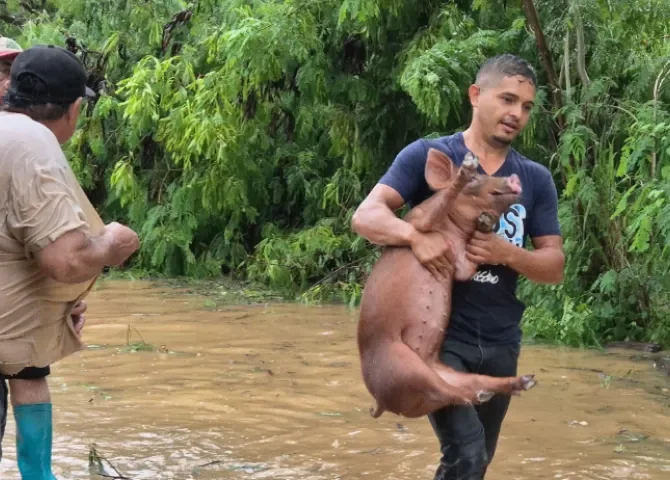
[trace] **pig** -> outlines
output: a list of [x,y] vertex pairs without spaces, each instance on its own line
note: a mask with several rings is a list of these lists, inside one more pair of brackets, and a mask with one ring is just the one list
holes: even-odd
[[434,149],[429,149],[424,177],[434,194],[412,209],[404,218],[423,234],[442,235],[450,248],[448,273],[426,268],[416,257],[410,247],[386,247],[367,278],[362,295],[357,333],[357,342],[364,384],[377,403],[369,410],[373,418],[378,418],[386,411],[409,418],[421,417],[448,405],[470,405],[487,401],[496,394],[519,395],[535,385],[534,374],[502,378],[459,372],[443,364],[438,358],[451,311],[452,282],[472,279],[478,266],[467,260],[465,253],[466,244],[476,229],[491,232],[501,216],[519,197],[522,189],[517,175],[502,178],[477,173],[478,160],[469,152],[459,169],[446,154]]

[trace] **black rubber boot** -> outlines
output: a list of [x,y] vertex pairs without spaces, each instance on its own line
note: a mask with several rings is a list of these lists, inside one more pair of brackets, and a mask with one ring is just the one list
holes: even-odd
[[457,472],[455,468],[449,468],[442,464],[440,464],[434,476],[434,480],[483,480],[484,476],[485,468],[483,473],[479,473],[472,472],[466,473],[461,473]]

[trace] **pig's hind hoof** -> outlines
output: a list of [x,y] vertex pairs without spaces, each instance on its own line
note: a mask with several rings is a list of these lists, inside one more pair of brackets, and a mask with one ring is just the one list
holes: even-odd
[[534,379],[535,375],[531,374],[532,375],[526,375],[516,378],[518,379],[514,382],[514,386],[511,395],[516,396],[521,396],[521,392],[529,390],[534,387],[538,382]]
[[521,381],[522,389],[526,391],[529,390],[534,387],[537,383],[538,382],[534,379],[535,375],[531,374],[532,375],[525,375],[521,377]]
[[493,392],[485,391],[481,391],[477,393],[477,400],[479,403],[483,403],[489,401],[496,394]]

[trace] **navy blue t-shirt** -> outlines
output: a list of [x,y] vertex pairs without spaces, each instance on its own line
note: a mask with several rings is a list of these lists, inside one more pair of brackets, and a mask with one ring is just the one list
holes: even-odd
[[[454,282],[453,308],[447,336],[468,343],[485,346],[502,345],[521,342],[520,321],[526,306],[516,297],[518,273],[505,265],[480,265],[474,278],[467,282]],[[520,247],[525,248],[527,238],[549,235],[560,235],[557,192],[552,176],[547,168],[526,158],[511,148],[505,161],[494,176],[508,176],[515,173],[519,176],[522,186],[522,195],[519,203],[513,205],[503,216],[496,227],[497,234]],[[400,152],[379,183],[387,185],[398,191],[411,209],[433,194],[425,179],[425,168],[428,150],[434,148],[443,152],[451,158],[456,166],[460,166],[468,149],[463,142],[463,134],[459,133],[435,139],[420,139],[408,145]],[[485,173],[480,165],[479,172]]]

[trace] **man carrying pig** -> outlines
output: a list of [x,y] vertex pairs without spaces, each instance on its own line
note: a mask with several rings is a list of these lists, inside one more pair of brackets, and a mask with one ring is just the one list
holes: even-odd
[[[431,195],[424,173],[429,147],[446,153],[459,167],[468,151],[478,156],[480,173],[498,176],[519,175],[523,189],[522,199],[503,215],[494,233],[486,234],[476,232],[467,246],[467,257],[480,266],[471,281],[455,283],[451,316],[440,356],[442,362],[459,371],[494,376],[516,376],[521,337],[520,321],[525,307],[516,296],[518,276],[522,275],[534,282],[556,284],[563,279],[564,257],[558,215],[557,191],[550,172],[545,167],[522,156],[510,146],[528,122],[536,95],[536,76],[529,64],[517,56],[506,54],[488,59],[479,71],[474,85],[468,89],[473,112],[471,124],[465,131],[433,140],[420,139],[406,146],[398,155],[386,173],[355,212],[352,222],[353,230],[371,242],[380,245],[410,246],[421,263],[432,269],[448,269],[448,245],[437,236],[424,235],[393,213],[406,203],[413,208]],[[478,406],[453,406],[436,411],[428,417],[441,443],[442,458],[434,480],[482,480],[494,455],[501,427],[510,402],[510,396],[500,395]],[[530,237],[535,250],[525,250],[526,238]]]

